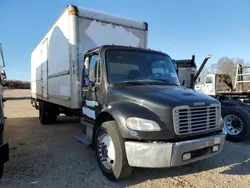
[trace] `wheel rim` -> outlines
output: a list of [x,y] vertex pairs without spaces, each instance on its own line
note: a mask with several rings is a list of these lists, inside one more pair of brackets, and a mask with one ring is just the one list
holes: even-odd
[[98,153],[100,160],[104,167],[108,169],[112,169],[112,167],[115,161],[115,150],[113,142],[111,138],[108,134],[104,133],[100,135],[98,139]]
[[243,124],[241,120],[238,116],[234,115],[228,115],[223,118],[223,126],[227,133],[231,135],[238,135],[243,129]]

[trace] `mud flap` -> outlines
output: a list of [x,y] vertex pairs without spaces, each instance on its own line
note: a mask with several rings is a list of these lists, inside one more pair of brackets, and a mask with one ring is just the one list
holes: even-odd
[[9,144],[7,143],[5,144],[0,146],[0,163],[3,164],[9,161]]

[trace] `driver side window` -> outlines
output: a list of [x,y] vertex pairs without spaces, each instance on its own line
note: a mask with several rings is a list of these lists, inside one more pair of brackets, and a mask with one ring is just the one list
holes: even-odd
[[152,74],[159,74],[164,75],[168,72],[166,72],[167,68],[166,70],[166,64],[163,62],[156,62],[152,64]]
[[89,67],[89,79],[91,83],[99,83],[100,81],[100,75],[101,77],[100,72],[101,74],[100,67],[100,59],[98,55],[97,54],[93,54],[90,58]]

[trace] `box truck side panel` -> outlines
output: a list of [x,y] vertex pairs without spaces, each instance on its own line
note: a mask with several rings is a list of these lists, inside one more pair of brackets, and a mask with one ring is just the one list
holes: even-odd
[[40,60],[41,56],[41,52],[39,48],[38,47],[32,52],[31,57],[31,94],[33,98],[37,98],[37,96],[41,96],[42,94],[41,87],[42,89],[41,82],[41,65],[40,67],[41,62]]
[[70,107],[70,69],[70,45],[69,40],[70,36],[69,27],[69,11],[66,9],[63,13],[51,28],[40,43],[32,53],[31,62],[32,71],[31,76],[32,87],[31,89],[34,97],[55,103],[61,105],[65,106]]
[[48,36],[49,41],[48,46],[48,90],[50,100],[56,99],[58,100],[54,102],[61,104],[67,102],[66,106],[70,107],[70,86],[71,88],[70,81],[70,45],[68,40],[70,39],[69,32],[69,15],[67,10],[55,24],[51,29]]

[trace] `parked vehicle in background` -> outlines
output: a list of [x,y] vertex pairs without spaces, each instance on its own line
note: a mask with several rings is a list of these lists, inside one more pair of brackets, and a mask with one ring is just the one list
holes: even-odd
[[9,159],[9,148],[8,143],[4,143],[4,127],[5,123],[4,108],[4,104],[5,100],[3,96],[4,91],[3,90],[3,82],[6,78],[5,70],[3,69],[5,66],[4,57],[1,42],[0,45],[0,83],[0,178],[2,177],[4,169],[4,165]]
[[119,180],[127,177],[131,174],[133,167],[160,168],[182,165],[217,155],[223,150],[225,135],[222,130],[221,117],[221,107],[219,102],[215,99],[206,95],[181,86],[172,60],[168,54],[157,51],[147,49],[147,41],[148,23],[129,19],[105,13],[69,5],[32,53],[31,58],[31,79],[32,105],[39,110],[39,119],[42,124],[47,124],[55,122],[59,114],[78,116],[83,126],[81,134],[76,136],[79,141],[91,146],[95,150],[98,163],[103,174],[110,180]]
[[[250,95],[250,91],[247,87],[243,87],[245,83],[249,83],[250,80],[243,78],[250,75],[249,73],[244,73],[243,70],[244,69],[250,68],[250,67],[245,67],[241,65],[237,65],[236,81],[233,83],[229,75],[225,74],[215,74],[211,73],[204,75],[197,74],[196,79],[193,75],[197,72],[201,72],[206,63],[206,60],[201,64],[201,68],[198,70],[194,60],[192,59],[188,59],[186,60],[180,60],[174,61],[177,63],[177,67],[179,67],[179,76],[183,83],[187,80],[192,83],[187,86],[189,88],[193,88],[197,91],[202,92],[215,98],[221,103],[222,109],[223,125],[224,129],[227,133],[227,140],[235,142],[241,142],[249,138],[250,138],[250,123],[248,120],[250,109],[249,103]],[[189,71],[192,70],[192,73]]]

